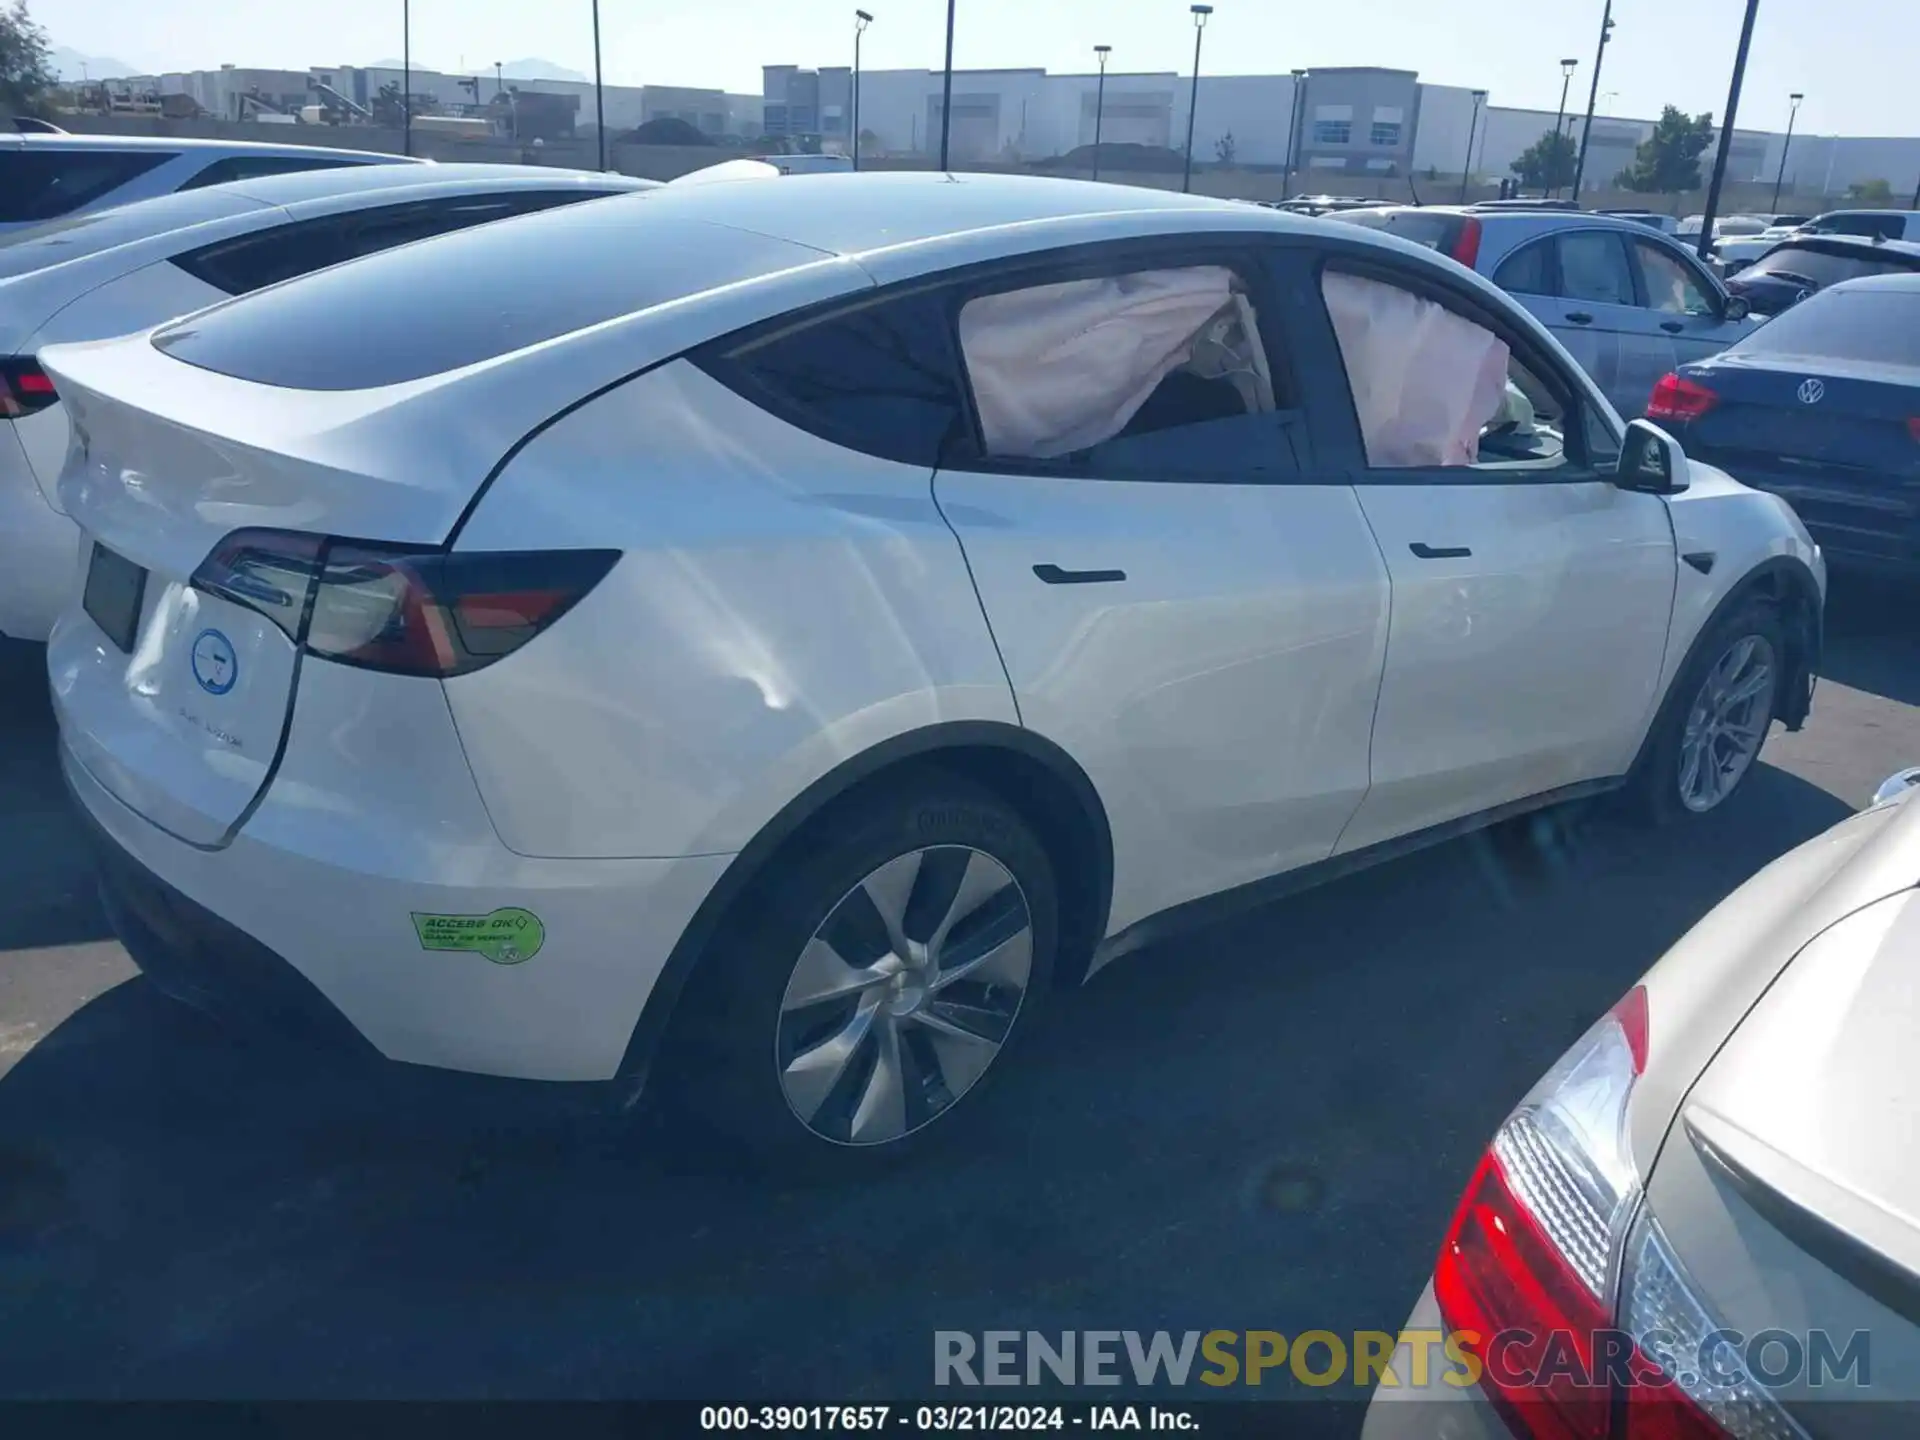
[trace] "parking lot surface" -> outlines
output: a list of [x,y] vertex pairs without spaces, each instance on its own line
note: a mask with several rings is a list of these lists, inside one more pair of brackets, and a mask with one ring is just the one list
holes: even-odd
[[108,935],[56,766],[40,650],[0,645],[0,1397],[429,1397],[924,1398],[931,1390],[935,1329],[1391,1329],[1416,1295],[1460,1186],[1501,1116],[1561,1050],[1685,929],[1747,875],[1856,807],[1889,771],[1920,760],[1920,630],[1913,589],[1841,580],[1829,618],[1827,675],[1804,733],[1775,733],[1745,792],[1692,827],[1646,833],[1600,815],[1550,827],[1537,844],[1510,827],[1364,874],[1118,964],[1056,1005],[1035,1062],[991,1091],[945,1151],[858,1188],[772,1187],[692,1165],[651,1118],[558,1121],[499,1091],[422,1074],[347,1077],[233,1036],[152,992]]

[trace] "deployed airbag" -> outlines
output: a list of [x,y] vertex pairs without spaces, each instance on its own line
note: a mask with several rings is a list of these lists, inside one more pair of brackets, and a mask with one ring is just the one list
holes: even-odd
[[1390,284],[1329,270],[1323,280],[1323,292],[1338,339],[1359,418],[1370,467],[1467,466],[1476,460],[1482,428],[1504,409],[1509,362],[1509,349],[1497,336],[1439,304]]
[[1212,318],[1235,301],[1232,273],[1224,267],[1192,267],[1052,284],[973,299],[961,310],[960,335],[988,453],[1008,457],[1054,458],[1088,448],[1119,434],[1169,373],[1190,361],[1197,336]]

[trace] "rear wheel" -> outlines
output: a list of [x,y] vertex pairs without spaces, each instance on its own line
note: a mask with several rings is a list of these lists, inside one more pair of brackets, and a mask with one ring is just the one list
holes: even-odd
[[1676,679],[1634,782],[1642,811],[1656,821],[1712,812],[1724,804],[1744,781],[1758,757],[1775,716],[1788,656],[1781,619],[1774,606],[1755,596],[1715,623]]
[[841,1170],[898,1157],[953,1125],[952,1112],[1005,1067],[1026,1038],[1051,982],[1057,928],[1054,878],[1045,850],[1017,812],[988,790],[930,770],[865,794],[819,820],[775,858],[706,955],[687,996],[664,1080],[687,1111],[767,1160],[814,1169]]

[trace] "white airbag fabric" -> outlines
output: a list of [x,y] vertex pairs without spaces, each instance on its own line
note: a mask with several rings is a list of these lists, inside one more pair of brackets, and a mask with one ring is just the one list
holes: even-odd
[[1209,320],[1234,300],[1231,271],[1221,267],[1196,267],[1059,283],[974,299],[962,309],[960,335],[988,453],[1012,457],[1053,458],[1093,446],[1118,434],[1168,374],[1189,360],[1195,338]]
[[1475,461],[1482,428],[1504,408],[1509,363],[1509,348],[1492,333],[1436,303],[1389,284],[1329,270],[1322,287],[1339,342],[1358,414],[1370,467],[1467,466]]

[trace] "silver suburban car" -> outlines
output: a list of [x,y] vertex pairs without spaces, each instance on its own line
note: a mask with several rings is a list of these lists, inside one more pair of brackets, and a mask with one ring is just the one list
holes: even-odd
[[1754,327],[1746,302],[1730,294],[1693,253],[1660,232],[1633,219],[1572,210],[1403,205],[1351,211],[1330,218],[1385,230],[1435,249],[1486,276],[1513,295],[1560,340],[1601,387],[1623,418],[1642,415],[1654,385],[1671,370],[1725,349]]

